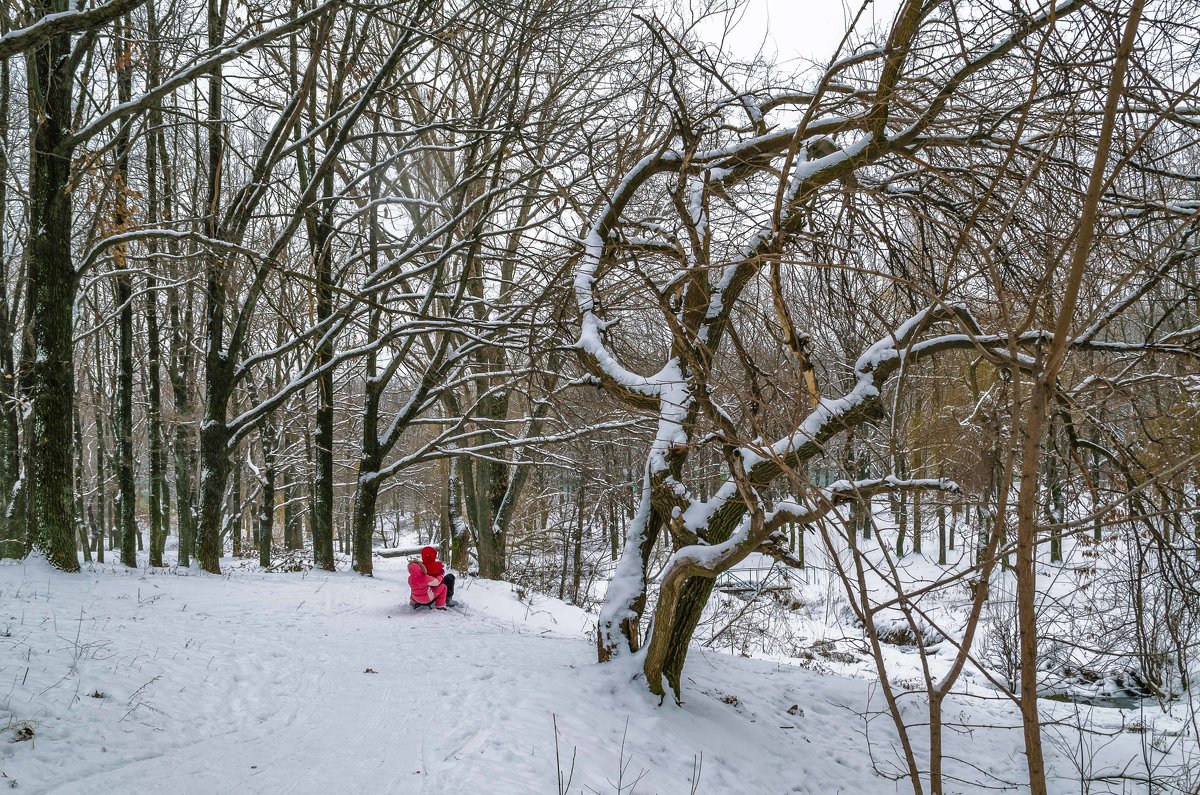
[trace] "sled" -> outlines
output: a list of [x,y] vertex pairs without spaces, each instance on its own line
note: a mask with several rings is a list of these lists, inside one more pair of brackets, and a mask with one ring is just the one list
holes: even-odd
[[[434,610],[436,606],[435,602],[423,603],[415,602],[410,599],[409,604],[410,608],[415,611],[423,609]],[[464,604],[456,599],[454,605],[448,604],[446,605],[446,609],[453,610],[461,610]]]

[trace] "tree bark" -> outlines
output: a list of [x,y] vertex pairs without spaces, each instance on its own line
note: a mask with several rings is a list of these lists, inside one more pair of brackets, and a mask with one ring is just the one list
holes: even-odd
[[[157,278],[160,266],[157,255],[157,240],[151,237],[147,242],[149,256],[146,299],[147,347],[147,432],[149,444],[149,497],[150,541],[149,562],[151,566],[164,566],[165,544],[170,522],[170,498],[166,472],[162,415],[161,378],[161,348]],[[146,173],[147,187],[146,220],[151,228],[159,223],[159,189],[157,132],[162,126],[161,113],[156,103],[149,113],[150,134],[146,146]],[[158,30],[154,0],[146,0],[148,51],[148,85],[155,86],[160,81],[157,44]]]
[[1049,424],[1050,445],[1045,460],[1046,464],[1045,471],[1046,484],[1045,489],[1045,514],[1048,522],[1056,526],[1051,530],[1050,541],[1050,559],[1052,563],[1061,563],[1063,559],[1062,538],[1061,526],[1065,517],[1062,484],[1058,470],[1058,444],[1056,424],[1052,418]]
[[[207,391],[204,420],[200,432],[200,457],[201,463],[198,541],[197,557],[202,568],[211,573],[220,573],[220,559],[223,546],[221,536],[225,494],[229,473],[228,443],[229,435],[226,424],[230,377],[225,370],[219,344],[210,343],[206,381]],[[210,336],[214,313],[210,307]],[[210,284],[210,291],[221,290],[214,288]]]
[[228,491],[228,498],[224,515],[224,527],[222,535],[228,537],[230,541],[231,553],[234,558],[241,558],[243,554],[244,519],[242,507],[243,503],[243,468],[235,455],[231,462],[231,474]]
[[[205,288],[207,330],[205,349],[205,400],[204,415],[200,430],[200,521],[198,531],[198,556],[201,567],[206,571],[219,574],[222,547],[221,532],[224,494],[229,472],[228,445],[230,434],[227,426],[228,404],[233,388],[233,363],[224,347],[224,328],[227,299],[226,272],[228,265],[224,254],[211,250],[206,253]],[[222,127],[223,87],[222,67],[217,65],[209,78],[207,134],[207,193],[205,209],[205,232],[212,239],[218,238],[218,209],[220,204],[224,154],[224,139]],[[209,0],[207,24],[208,46],[215,50],[224,39],[224,4],[217,0]]]
[[83,475],[84,471],[82,430],[78,403],[76,403],[73,413],[73,426],[75,442],[75,507],[79,539],[85,562],[92,562],[91,542],[88,534],[87,511],[83,495],[84,491]]
[[[319,368],[325,368],[317,380],[317,393],[318,403],[315,415],[315,457],[313,523],[313,544],[314,562],[317,567],[331,571],[335,569],[333,548],[334,424],[333,394],[334,384],[333,370],[328,365],[335,353],[331,335],[324,335],[318,344],[314,364]],[[318,325],[323,325],[332,314],[332,242],[333,232],[332,215],[333,173],[329,170],[324,178],[313,232],[312,253],[314,260],[316,287],[316,318]]]
[[[180,566],[190,566],[197,538],[196,505],[192,486],[195,467],[195,445],[190,418],[191,406],[190,383],[192,359],[189,342],[191,335],[183,320],[183,313],[177,288],[172,287],[168,294],[172,344],[170,364],[168,371],[172,386],[174,415],[173,446],[173,468],[175,479],[176,522],[178,529],[178,562]],[[188,294],[187,318],[191,317],[191,289],[189,285]]]
[[[128,271],[127,246],[121,243],[112,249],[115,269],[114,286],[118,314],[117,401],[115,432],[117,444],[117,465],[119,500],[119,529],[121,561],[127,567],[137,567],[138,530],[136,519],[136,496],[133,439],[133,295],[132,274]],[[114,152],[116,161],[114,196],[113,232],[120,234],[127,231],[131,223],[128,204],[130,189],[128,185],[130,141],[129,123],[123,123],[117,130]],[[118,101],[125,104],[131,97],[132,69],[128,17],[116,25],[114,40],[118,43],[115,53]]]
[[274,521],[276,494],[276,431],[272,420],[265,420],[260,436],[263,453],[263,467],[261,479],[261,495],[256,534],[260,566],[265,569],[271,565],[271,555],[274,532]]
[[[50,38],[25,55],[37,87],[29,92],[31,134],[28,247],[30,316],[34,359],[29,365],[31,432],[27,447],[30,467],[27,485],[29,530],[32,543],[56,568],[78,572],[72,498],[74,371],[73,314],[77,285],[69,231],[74,227],[70,185],[73,148],[63,145],[71,126],[75,60],[71,58],[71,35],[61,34]],[[69,9],[66,0],[35,0],[29,4],[35,20]]]
[[572,604],[579,605],[583,562],[582,549],[585,521],[585,503],[586,469],[581,467],[579,489],[576,502],[576,520],[573,536],[572,576],[571,597]]
[[[284,545],[286,549],[292,550],[302,549],[304,542],[303,523],[299,508],[301,497],[298,487],[293,466],[289,465],[283,469],[284,484],[283,488],[285,504],[284,509]],[[286,448],[290,449],[292,441],[290,435],[285,435]]]
[[464,572],[468,569],[470,540],[469,529],[462,513],[462,487],[459,458],[451,458],[449,464],[449,472],[446,492],[447,496],[446,510],[452,535],[451,567]]
[[1037,594],[1036,590],[1037,504],[1042,433],[1051,388],[1043,373],[1034,383],[1026,405],[1025,421],[1022,425],[1022,458],[1017,510],[1018,525],[1015,561],[1017,616],[1020,667],[1019,700],[1023,716],[1024,735],[1031,792],[1040,795],[1046,794],[1045,771],[1037,706]]
[[[7,251],[6,225],[0,221],[0,558],[24,556],[26,547],[26,535],[24,523],[14,516],[10,521],[10,513],[20,475],[20,446],[17,392],[18,383],[13,351],[15,330],[13,319],[17,307],[11,306],[8,290],[9,280],[8,259],[2,252]],[[9,128],[10,98],[10,68],[8,58],[0,61],[0,209],[7,206]],[[7,30],[7,21],[0,21],[0,35]]]
[[149,496],[148,507],[150,523],[150,542],[149,565],[159,567],[164,566],[164,555],[166,538],[169,533],[169,493],[166,475],[161,410],[161,384],[159,326],[156,294],[153,290],[147,292],[147,330],[148,340],[147,373],[148,386],[147,431],[149,446]]
[[[1073,236],[1068,272],[1056,319],[1052,343],[1033,368],[1035,375],[1021,430],[1023,438],[1020,488],[1018,495],[1018,519],[1016,559],[1019,654],[1021,669],[1019,700],[1022,716],[1031,795],[1047,795],[1046,774],[1037,706],[1036,563],[1038,478],[1047,413],[1058,378],[1068,353],[1075,311],[1094,236],[1096,221],[1128,62],[1132,53],[1145,0],[1134,0],[1115,59],[1109,82],[1100,134],[1080,217]],[[1019,385],[1019,377],[1014,374],[1014,386]]]
[[912,525],[913,553],[919,555],[923,554],[923,531],[921,510],[922,512],[922,498],[920,492],[916,492],[912,498],[912,511],[911,515]]
[[[352,568],[364,576],[373,576],[372,537],[376,522],[377,506],[380,484],[378,475],[382,460],[379,432],[379,406],[386,380],[379,377],[377,352],[373,349],[366,355],[365,366],[364,406],[362,412],[362,448],[359,462],[357,487],[353,498],[352,517]],[[369,272],[376,272],[379,266],[380,236],[377,201],[380,191],[377,163],[378,145],[376,136],[372,144],[368,188],[371,207],[368,217]],[[379,338],[381,318],[378,306],[368,309],[367,339],[372,340]],[[377,136],[380,130],[379,120],[376,116],[373,133]]]
[[[105,550],[109,525],[109,518],[106,464],[107,459],[104,414],[99,404],[103,397],[103,372],[101,368],[97,381],[97,388],[93,397],[94,432],[96,441],[95,462],[96,480],[95,515],[99,524],[93,533],[96,546],[96,560],[102,564],[105,560]],[[97,362],[101,361],[99,355],[99,335],[96,335]]]
[[947,534],[946,511],[944,504],[939,504],[937,511],[938,533],[939,542],[938,549],[938,561],[939,565],[946,565],[947,561]]

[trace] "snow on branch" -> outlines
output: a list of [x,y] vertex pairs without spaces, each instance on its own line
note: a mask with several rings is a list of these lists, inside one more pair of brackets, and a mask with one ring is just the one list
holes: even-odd
[[1166,276],[1189,260],[1200,256],[1200,249],[1193,247],[1185,250],[1177,250],[1163,260],[1162,264],[1140,284],[1129,290],[1114,304],[1101,313],[1088,327],[1073,340],[1072,345],[1079,346],[1090,342],[1113,320],[1157,286]]
[[99,262],[105,253],[116,246],[132,242],[155,239],[193,242],[226,253],[243,255],[251,260],[260,259],[260,254],[253,249],[233,242],[217,239],[189,230],[176,230],[161,228],[146,228],[107,236],[87,251],[77,268],[77,273],[82,276]]
[[[59,143],[59,149],[65,151],[86,142],[100,132],[120,120],[148,108],[158,101],[209,72],[216,66],[227,63],[255,50],[263,45],[301,28],[338,5],[340,0],[327,1],[256,36],[238,40],[226,46],[200,55],[194,63],[167,77],[154,88],[127,102],[114,106],[92,120]],[[139,4],[144,0],[120,0],[131,5]]]
[[[904,352],[921,332],[936,323],[956,320],[975,325],[974,319],[965,307],[943,305],[927,307],[906,320],[893,332],[868,347],[855,363],[856,385],[841,398],[823,398],[793,433],[770,444],[753,444],[741,447],[738,452],[752,487],[757,488],[767,485],[784,471],[819,453],[825,441],[837,433],[880,413],[879,398],[882,385],[901,364]],[[708,500],[689,500],[679,507],[683,528],[700,536],[715,529],[716,535],[710,535],[709,540],[720,540],[724,529],[733,525],[747,510],[738,493],[737,484],[730,479]],[[879,488],[889,485],[883,480]]]
[[752,517],[749,513],[743,518],[730,538],[716,544],[699,543],[683,547],[673,554],[667,565],[667,570],[676,565],[686,565],[694,568],[691,575],[713,576],[744,555],[736,555],[740,551],[747,553],[770,536],[775,530],[786,524],[809,524],[825,516],[838,505],[869,498],[878,494],[924,490],[956,492],[960,489],[956,482],[945,478],[929,479],[903,479],[890,475],[885,477],[859,480],[840,480],[820,490],[816,496],[806,500],[794,499],[780,500],[772,509],[763,511],[761,529],[754,531]]
[[792,523],[806,524],[821,518],[836,506],[858,500],[868,499],[878,494],[925,490],[941,491],[954,493],[959,491],[959,485],[954,481],[946,478],[904,479],[889,475],[882,478],[854,480],[839,480],[820,490],[817,496],[808,500],[787,499],[779,501],[772,510],[767,513],[766,523],[770,531],[781,525]]
[[[642,185],[654,175],[674,171],[695,171],[705,169],[719,181],[728,184],[768,165],[764,160],[777,156],[802,137],[827,135],[859,125],[859,121],[840,116],[828,116],[807,122],[803,127],[790,126],[722,147],[690,153],[667,148],[645,156],[626,173],[598,214],[582,241],[583,251],[575,270],[574,291],[580,315],[580,331],[575,346],[583,356],[584,365],[606,385],[622,394],[629,402],[657,409],[657,399],[676,382],[670,375],[671,362],[654,375],[646,376],[634,372],[621,363],[604,340],[604,333],[611,324],[600,316],[595,286],[607,261],[620,246],[616,240],[622,213]],[[811,161],[801,160],[794,170],[789,188],[789,200],[808,181],[820,172],[833,171],[852,161],[869,143],[868,135],[830,156]],[[715,292],[707,321],[718,320],[723,306],[722,296],[740,267],[730,265]],[[752,258],[756,244],[751,244],[746,255]],[[767,240],[764,235],[757,240],[760,245]],[[703,340],[708,337],[706,329],[700,333]]]
[[109,3],[87,10],[69,10],[45,15],[29,26],[11,31],[0,37],[0,60],[36,47],[57,36],[75,34],[96,28],[109,22],[141,5],[145,0],[113,0]]

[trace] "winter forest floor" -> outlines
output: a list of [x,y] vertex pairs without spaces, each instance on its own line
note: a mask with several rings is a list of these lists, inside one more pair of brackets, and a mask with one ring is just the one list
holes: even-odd
[[[911,793],[908,782],[896,779],[895,735],[869,679],[830,675],[785,662],[748,659],[697,648],[689,656],[684,706],[658,705],[627,663],[594,665],[593,615],[540,594],[522,601],[508,584],[464,578],[458,590],[462,610],[436,613],[409,610],[403,560],[381,560],[374,580],[346,572],[265,573],[231,558],[222,578],[179,569],[126,570],[115,564],[92,565],[79,575],[61,574],[39,560],[0,564],[0,783],[22,792],[89,793],[227,792],[570,793]],[[1016,711],[1004,701],[973,699],[947,708],[966,727],[947,736],[951,773],[1013,792],[1024,771]],[[1097,734],[1064,734],[1048,748],[1053,793],[1081,793],[1080,758],[1093,774],[1121,769],[1133,777],[1150,735],[1134,710],[1094,709],[1087,719]],[[1046,701],[1050,719],[1078,715],[1078,707]],[[1116,779],[1110,791],[1146,791]],[[982,792],[976,783],[953,791]]]

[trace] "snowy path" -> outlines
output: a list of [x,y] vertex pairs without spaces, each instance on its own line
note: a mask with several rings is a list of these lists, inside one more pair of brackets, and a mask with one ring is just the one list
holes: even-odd
[[[540,596],[531,610],[504,584],[471,580],[459,589],[465,612],[409,611],[401,563],[388,562],[374,581],[347,574],[191,576],[103,567],[82,575],[61,575],[38,563],[0,566],[0,730],[0,785],[15,781],[20,792],[89,793],[325,793],[329,792],[484,793],[500,795],[557,791],[553,721],[557,718],[564,774],[576,753],[571,793],[669,793],[691,793],[694,765],[702,758],[699,793],[892,793],[912,790],[873,771],[860,711],[870,692],[866,682],[825,676],[793,666],[692,652],[685,709],[657,705],[640,684],[629,685],[629,668],[595,665],[587,613]],[[964,757],[1005,781],[1020,780],[1020,733],[991,730],[949,740]],[[876,765],[889,770],[891,729],[882,717],[869,724]],[[1079,791],[1065,768],[1058,792]],[[12,741],[22,726],[34,731],[32,740]]]
[[[59,790],[64,793],[110,791],[132,784],[132,791],[162,791],[163,775],[185,780],[194,791],[217,792],[234,780],[253,792],[328,791],[332,785],[352,791],[416,791],[456,775],[455,760],[481,753],[491,737],[514,736],[504,730],[505,695],[494,690],[495,668],[533,675],[538,667],[529,657],[530,648],[546,647],[548,660],[579,652],[579,643],[557,639],[526,639],[483,622],[472,622],[464,629],[461,616],[397,612],[390,622],[376,610],[364,608],[367,620],[348,621],[339,610],[326,614],[321,636],[302,643],[290,641],[310,629],[301,618],[289,623],[284,634],[267,624],[239,615],[236,646],[256,645],[256,655],[234,663],[230,687],[213,686],[214,695],[231,693],[236,697],[230,715],[239,728],[70,783]],[[516,793],[526,780],[505,781],[503,764],[487,780]],[[438,640],[452,635],[453,647],[438,655]],[[501,719],[491,724],[468,716],[490,714]],[[291,691],[278,698],[281,684]]]

